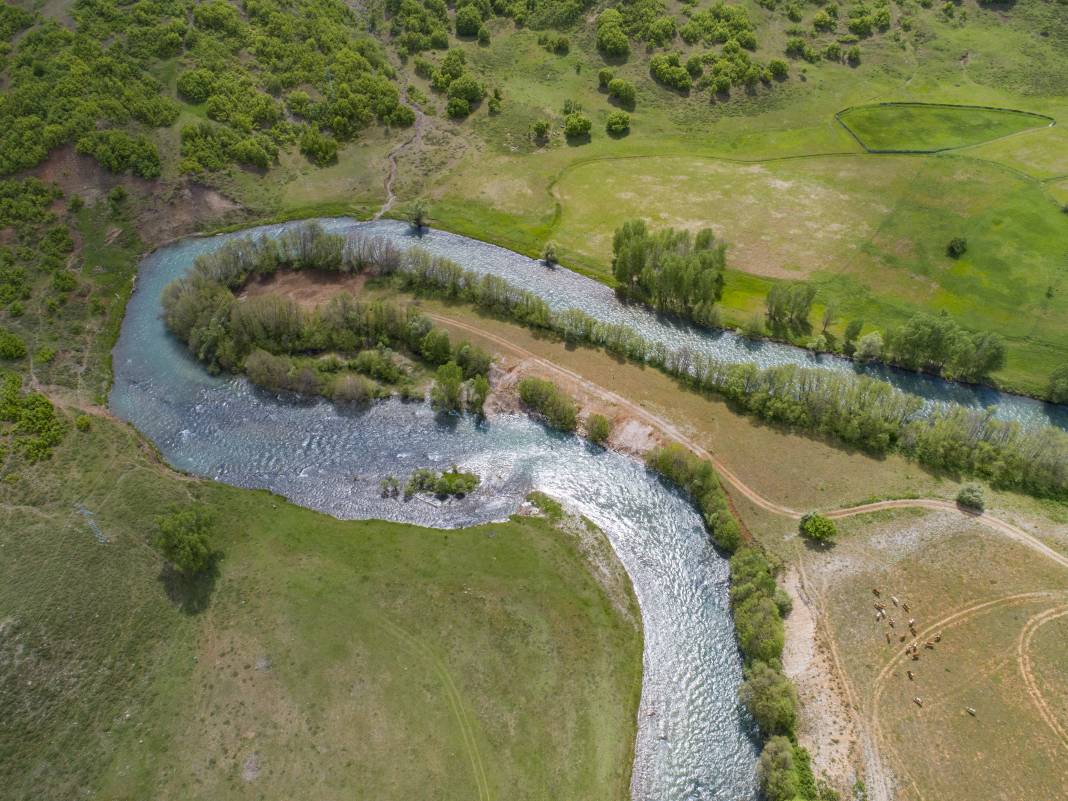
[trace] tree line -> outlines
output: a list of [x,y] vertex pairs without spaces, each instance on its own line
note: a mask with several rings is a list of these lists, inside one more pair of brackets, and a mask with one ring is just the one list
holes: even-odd
[[715,324],[718,320],[715,305],[722,296],[726,263],[725,244],[717,242],[711,229],[703,229],[693,238],[689,232],[668,228],[651,233],[643,220],[629,220],[616,230],[613,240],[613,274],[619,283],[619,293],[622,298],[650,304],[660,311],[673,313],[705,325]]
[[649,469],[684,492],[697,508],[716,547],[729,556],[730,584],[729,599],[734,620],[736,641],[744,662],[744,681],[739,690],[740,699],[758,727],[764,744],[758,767],[762,789],[768,798],[793,799],[805,788],[817,786],[807,751],[796,742],[798,703],[796,689],[781,668],[785,637],[784,616],[791,610],[791,599],[776,582],[777,569],[759,547],[745,543],[740,527],[712,464],[698,457],[681,445],[673,443],[652,450],[645,457]]
[[453,343],[448,334],[415,310],[381,302],[364,303],[343,292],[322,306],[307,312],[288,298],[271,295],[249,297],[238,303],[233,293],[251,278],[271,275],[280,268],[354,272],[371,267],[388,270],[400,253],[381,241],[353,240],[326,233],[315,224],[295,227],[275,237],[233,239],[216,251],[198,257],[190,274],[167,285],[162,298],[165,324],[210,371],[245,372],[254,383],[272,389],[324,395],[340,402],[360,402],[377,396],[379,383],[399,386],[403,394],[416,392],[394,349],[437,369],[434,401],[446,411],[458,411],[465,403],[480,410],[488,390],[489,354],[465,341]]
[[980,476],[1001,487],[1043,496],[1068,497],[1068,434],[1053,426],[1021,427],[1017,422],[996,420],[991,410],[971,409],[950,403],[926,409],[922,401],[870,376],[789,365],[766,368],[729,362],[684,348],[671,350],[661,342],[651,342],[624,325],[603,322],[576,308],[553,312],[541,298],[496,276],[465,270],[453,261],[414,248],[399,256],[394,268],[400,287],[468,301],[482,308],[534,328],[553,331],[567,341],[601,347],[618,356],[658,368],[696,390],[712,392],[730,400],[738,408],[789,428],[824,436],[880,454],[898,451],[932,468]]

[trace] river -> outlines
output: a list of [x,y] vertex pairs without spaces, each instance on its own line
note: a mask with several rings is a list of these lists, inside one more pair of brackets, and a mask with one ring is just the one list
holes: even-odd
[[[296,402],[259,391],[242,378],[209,376],[164,329],[159,298],[167,283],[186,272],[196,255],[224,242],[223,237],[186,240],[155,252],[143,261],[113,357],[115,380],[110,399],[111,409],[150,438],[174,467],[237,486],[270,489],[301,505],[344,518],[388,519],[439,527],[463,526],[508,517],[531,489],[541,489],[602,527],[630,576],[641,608],[644,636],[644,670],[632,788],[635,801],[739,801],[756,798],[755,762],[758,754],[753,727],[736,699],[743,673],[728,606],[727,562],[715,552],[693,507],[628,457],[592,448],[577,437],[552,434],[523,416],[507,415],[480,426],[470,418],[441,418],[426,405],[386,401],[357,412],[343,412],[323,400]],[[465,500],[438,506],[380,498],[376,482],[385,474],[405,475],[418,466],[446,467],[453,462],[482,475],[484,485]]]

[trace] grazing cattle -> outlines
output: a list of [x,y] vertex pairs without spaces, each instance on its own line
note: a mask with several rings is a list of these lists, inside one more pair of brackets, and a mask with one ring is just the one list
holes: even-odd
[[889,633],[887,632],[885,636],[886,636],[886,640],[887,644],[891,644],[892,641]]
[[895,607],[899,606],[899,602],[896,596],[891,595],[891,600]]
[[904,642],[906,639],[906,635],[902,634],[899,638],[899,642]]
[[909,612],[910,608],[908,604],[904,603],[903,605],[902,603],[902,607],[905,612]]
[[891,628],[895,628],[895,622],[893,618],[888,618],[888,623]]
[[973,708],[968,707],[970,708],[965,708],[968,713],[968,714],[974,717],[977,715],[977,711]]
[[922,707],[923,705],[922,699],[920,697],[916,697],[912,700],[919,706]]
[[914,681],[914,675],[912,671],[908,669],[907,674],[908,678],[910,681]]
[[879,597],[881,593],[880,592],[877,588],[872,588],[872,592],[874,596]]
[[914,653],[913,652],[912,659],[914,661],[919,661],[920,657],[920,655],[918,651]]
[[942,634],[943,633],[939,632],[934,636],[933,640],[937,643],[941,641],[942,637]]
[[909,627],[912,628],[915,626],[915,622],[914,618],[910,618],[908,622]]
[[928,641],[923,644],[925,648],[933,650],[935,647],[934,643],[930,641]]

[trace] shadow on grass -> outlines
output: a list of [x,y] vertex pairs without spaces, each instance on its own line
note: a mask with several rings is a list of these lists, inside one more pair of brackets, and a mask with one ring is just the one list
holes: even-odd
[[158,578],[171,602],[177,606],[187,615],[197,615],[206,610],[210,603],[219,574],[219,562],[222,555],[215,553],[208,566],[203,572],[190,576],[178,571],[169,563],[165,563]]

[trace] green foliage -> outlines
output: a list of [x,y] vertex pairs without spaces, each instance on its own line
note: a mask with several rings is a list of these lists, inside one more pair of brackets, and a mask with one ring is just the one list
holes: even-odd
[[799,525],[799,532],[805,538],[818,543],[829,543],[837,537],[837,528],[833,521],[826,516],[815,513],[807,513],[801,519]]
[[758,763],[758,775],[761,788],[768,801],[794,801],[799,789],[794,761],[794,747],[786,737],[777,736],[770,739],[765,745]]
[[625,58],[629,53],[629,42],[626,34],[623,29],[623,18],[619,11],[613,8],[607,8],[598,15],[596,23],[597,32],[596,39],[597,49],[605,56],[615,58]]
[[547,265],[551,266],[556,264],[558,261],[558,246],[556,242],[552,240],[548,240],[542,248],[541,257],[542,261]]
[[730,508],[729,502],[712,464],[699,458],[680,445],[674,443],[650,451],[646,455],[646,466],[687,493],[700,512],[716,546],[727,553],[732,553],[742,544],[741,530]]
[[543,142],[548,139],[551,129],[551,123],[545,119],[539,119],[531,124],[531,135],[536,141]]
[[685,94],[691,89],[692,83],[691,75],[682,64],[680,54],[676,52],[665,54],[657,54],[650,59],[650,72],[654,79],[662,84]]
[[142,136],[131,136],[119,130],[102,130],[89,132],[77,141],[76,148],[79,153],[91,156],[112,173],[131,173],[149,179],[158,177],[161,172],[160,158],[155,144]]
[[1003,367],[1005,362],[1005,342],[998,334],[986,332],[973,333],[965,330],[943,311],[937,315],[919,313],[902,326],[890,332],[886,340],[884,355],[901,365],[913,369],[924,369],[955,379],[978,379]]
[[212,172],[222,170],[234,162],[267,169],[277,157],[277,147],[269,137],[261,134],[242,135],[229,128],[201,122],[194,125],[184,126],[181,131],[181,156],[180,170],[185,173]]
[[974,483],[969,483],[962,486],[956,497],[956,502],[962,507],[977,512],[983,512],[985,508],[985,495],[982,486]]
[[565,136],[571,139],[583,138],[589,136],[592,126],[591,120],[583,114],[578,112],[568,114],[565,118],[564,127]]
[[797,696],[795,688],[787,677],[779,670],[762,661],[756,661],[746,669],[745,680],[739,690],[739,696],[758,725],[763,736],[768,737],[779,735],[792,736],[796,722],[797,710]]
[[630,82],[621,78],[613,78],[607,85],[609,96],[615,100],[624,107],[630,109],[634,108],[636,96],[636,91],[634,85]]
[[968,248],[966,239],[962,237],[955,237],[948,243],[946,251],[951,258],[960,258],[966,252]]
[[431,391],[431,396],[433,404],[438,410],[446,412],[457,412],[461,410],[462,404],[462,386],[463,376],[461,368],[452,361],[439,366],[436,372],[434,384]]
[[603,446],[608,440],[612,432],[612,423],[608,418],[600,414],[594,413],[589,416],[586,423],[586,434],[588,439],[595,444]]
[[817,291],[813,285],[805,282],[781,282],[773,285],[766,298],[766,315],[769,326],[772,330],[785,329],[797,332],[809,330],[808,319]]
[[603,68],[598,71],[598,87],[603,90],[608,90],[610,84],[614,78],[614,73],[611,69]]
[[91,427],[91,418],[85,414],[79,414],[75,419],[75,426],[79,432],[88,432]]
[[467,409],[476,414],[481,416],[484,412],[484,405],[492,389],[486,375],[478,374],[471,381],[469,391],[467,397]]
[[549,426],[567,432],[574,432],[577,426],[577,408],[572,400],[550,381],[533,377],[525,377],[518,382],[517,391],[523,404],[541,416]]
[[606,121],[606,132],[610,135],[618,137],[627,133],[630,128],[630,116],[624,111],[614,111],[608,114]]
[[478,30],[482,24],[482,17],[477,8],[470,4],[460,7],[457,11],[455,17],[455,26],[457,36],[466,37],[474,37],[478,35]]
[[429,468],[421,468],[413,471],[405,485],[404,496],[406,500],[419,493],[433,494],[439,497],[463,497],[476,489],[480,483],[480,478],[477,474],[460,471],[454,464],[450,469],[439,474]]
[[13,332],[0,328],[0,359],[11,361],[21,359],[25,357],[27,353],[27,348],[25,342]]
[[52,403],[41,393],[23,391],[21,378],[18,374],[8,373],[0,376],[0,466],[4,466],[4,460],[15,454],[31,462],[47,458],[55,447],[61,442],[66,432],[66,426],[63,420],[58,416]]
[[331,137],[320,132],[318,128],[313,126],[305,128],[300,137],[300,150],[309,160],[320,166],[325,166],[336,161],[337,157],[338,144],[336,140]]
[[703,324],[716,324],[715,305],[722,295],[726,261],[724,244],[716,242],[711,229],[703,229],[692,239],[689,232],[667,228],[652,234],[643,220],[630,220],[617,229],[613,241],[613,273],[620,285],[619,292],[626,298],[648,303],[661,311],[674,313]]
[[449,97],[446,107],[446,112],[449,117],[455,119],[461,119],[465,117],[469,114],[471,109],[470,102],[462,97]]
[[429,207],[425,200],[418,198],[408,207],[407,218],[409,223],[418,234],[427,224],[429,219]]
[[191,577],[203,572],[210,567],[214,558],[214,554],[211,544],[212,522],[206,510],[199,506],[185,509],[175,509],[156,518],[158,533],[158,545],[163,556],[182,574]]

